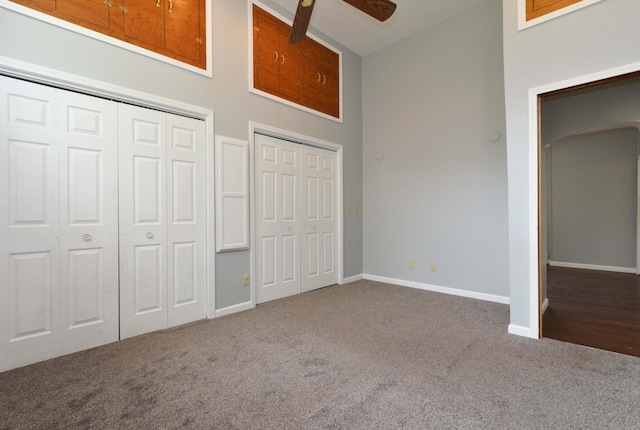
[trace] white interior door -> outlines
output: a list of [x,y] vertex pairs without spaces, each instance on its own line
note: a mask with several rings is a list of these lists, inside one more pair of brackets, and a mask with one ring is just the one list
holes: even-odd
[[0,371],[107,343],[118,339],[117,217],[117,181],[116,112],[115,103],[0,76],[0,339]]
[[202,121],[122,104],[119,108],[120,214],[120,337],[125,338],[201,319],[206,316],[206,216],[205,165],[205,127]]
[[54,89],[0,76],[0,334],[1,338],[0,357],[0,371],[50,358],[57,355],[59,336],[59,256],[58,163],[56,101],[57,94]]
[[120,291],[120,338],[125,338],[167,327],[167,277],[166,166],[166,144],[165,113],[127,105],[119,105],[119,161]]
[[60,90],[59,94],[60,142],[60,275],[61,345],[65,354],[119,340],[118,300],[118,191],[117,158],[117,104],[111,101]]
[[300,244],[299,199],[300,157],[299,145],[271,137],[255,134],[256,230],[256,302],[260,303],[300,293],[301,289],[300,272]]
[[338,283],[337,258],[338,241],[337,231],[337,157],[335,152],[308,146],[301,145],[302,171],[301,216],[302,255],[301,259],[302,267],[302,291],[309,291]]
[[206,227],[205,154],[205,126],[203,121],[167,114],[167,139],[168,143],[167,154],[168,178],[167,183],[168,245],[168,327],[199,320],[206,317]]

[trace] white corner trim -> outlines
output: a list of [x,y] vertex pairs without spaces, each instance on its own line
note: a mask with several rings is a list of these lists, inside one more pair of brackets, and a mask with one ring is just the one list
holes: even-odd
[[531,330],[527,327],[520,326],[513,324],[509,324],[508,329],[508,333],[511,334],[519,336],[524,337],[535,339],[539,338],[538,337],[538,336],[533,334]]
[[374,275],[364,274],[363,279],[413,288],[422,290],[435,292],[458,296],[476,299],[486,301],[510,305],[510,298],[508,297],[470,291],[421,283],[410,281],[384,277]]
[[554,267],[571,268],[589,270],[603,271],[635,274],[637,273],[636,268],[614,266],[598,265],[578,263],[553,261],[549,260],[548,262],[549,266]]
[[243,303],[216,310],[215,313],[215,318],[233,314],[236,313],[255,308],[255,304],[251,301]]
[[359,281],[364,279],[364,275],[362,274],[358,274],[360,275],[357,275],[345,278],[342,280],[341,285]]

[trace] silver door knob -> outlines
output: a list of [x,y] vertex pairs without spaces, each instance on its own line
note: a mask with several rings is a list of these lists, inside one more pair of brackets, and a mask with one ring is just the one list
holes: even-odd
[[146,236],[148,239],[152,239],[153,238],[153,234],[151,232],[147,232],[146,235]]
[[293,227],[289,226],[288,229],[288,231],[291,231],[289,232],[293,231]]
[[90,241],[92,238],[93,237],[89,234],[84,234],[83,236],[83,240],[86,241]]
[[314,229],[312,230],[317,230],[317,226],[315,225],[314,224],[312,228]]

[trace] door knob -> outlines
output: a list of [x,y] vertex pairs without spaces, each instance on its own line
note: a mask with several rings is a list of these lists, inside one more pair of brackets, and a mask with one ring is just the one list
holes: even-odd
[[153,238],[153,234],[151,232],[147,232],[146,235],[146,236],[148,239],[152,239]]
[[312,230],[317,230],[317,226],[315,225],[314,224],[312,228],[314,229]]
[[288,229],[288,231],[292,232],[293,231],[293,227],[289,226]]
[[84,234],[83,236],[83,240],[86,241],[90,241],[92,238],[93,237],[89,234]]

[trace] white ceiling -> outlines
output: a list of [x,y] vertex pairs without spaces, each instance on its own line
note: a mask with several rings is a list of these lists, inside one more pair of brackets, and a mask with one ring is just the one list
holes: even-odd
[[[341,0],[316,0],[310,25],[331,37],[351,50],[363,57],[392,44],[397,41],[428,27],[484,0],[393,0],[398,5],[394,15],[385,22],[381,23],[351,6]],[[299,0],[272,0],[294,14]]]

